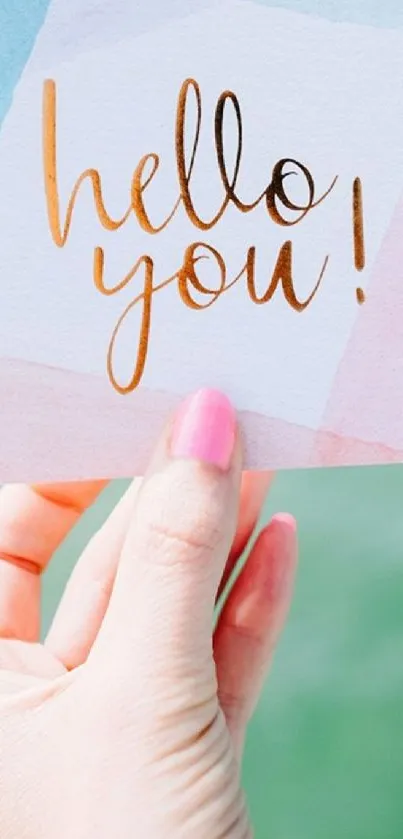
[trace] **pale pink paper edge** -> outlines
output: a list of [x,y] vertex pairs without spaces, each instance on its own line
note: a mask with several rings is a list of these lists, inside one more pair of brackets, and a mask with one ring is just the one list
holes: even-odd
[[[123,397],[114,392],[106,378],[85,374],[79,374],[27,362],[2,359],[0,365],[1,432],[0,479],[4,482],[40,482],[78,480],[89,478],[106,478],[129,477],[144,471],[156,439],[169,415],[179,403],[180,397],[173,394],[142,389]],[[326,431],[319,431],[248,412],[239,412],[240,429],[245,441],[245,469],[270,469],[343,465],[394,463],[403,460],[403,453],[375,442],[358,440]]]

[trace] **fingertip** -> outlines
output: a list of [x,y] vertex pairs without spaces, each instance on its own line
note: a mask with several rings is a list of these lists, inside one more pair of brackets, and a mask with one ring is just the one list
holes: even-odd
[[280,513],[275,515],[261,532],[252,553],[249,561],[255,559],[254,563],[257,568],[255,572],[257,585],[262,585],[271,601],[279,599],[289,599],[293,584],[298,553],[297,534],[297,526],[294,517],[287,513]]
[[219,391],[207,388],[198,391],[186,399],[180,406],[174,419],[171,440],[171,455],[176,458],[195,460],[207,464],[215,466],[224,472],[228,470],[232,461],[237,445],[237,421],[235,409],[227,396]]
[[268,543],[272,545],[274,539],[276,543],[276,547],[275,552],[280,558],[286,556],[290,558],[296,558],[298,548],[297,529],[297,523],[294,517],[288,513],[276,513],[262,532],[262,536]]
[[279,512],[273,516],[271,521],[282,526],[288,531],[290,531],[296,535],[297,531],[297,524],[296,520],[292,514],[285,512]]

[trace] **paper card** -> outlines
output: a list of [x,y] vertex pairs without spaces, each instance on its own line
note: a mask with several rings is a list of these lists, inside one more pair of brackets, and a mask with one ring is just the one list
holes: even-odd
[[185,394],[204,385],[225,390],[238,408],[245,440],[247,468],[267,468],[389,462],[403,460],[403,32],[337,23],[247,0],[150,0],[146,3],[52,0],[0,129],[1,330],[0,335],[0,480],[31,481],[126,475],[141,471],[165,418]]

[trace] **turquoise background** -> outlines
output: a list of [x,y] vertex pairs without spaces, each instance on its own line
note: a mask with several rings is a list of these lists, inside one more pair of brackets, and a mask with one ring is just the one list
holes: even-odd
[[[395,468],[288,473],[278,477],[264,514],[266,519],[273,510],[288,509],[298,516],[301,538],[301,563],[294,607],[271,675],[249,733],[244,778],[258,839],[400,839],[403,834],[402,784],[403,780],[403,584],[402,561],[403,529],[403,469]],[[9,106],[14,89],[46,13],[47,0],[0,0],[0,121]],[[88,512],[60,550],[46,576],[44,588],[44,631],[48,625],[64,584],[80,550],[111,509],[125,487],[125,481],[110,485],[94,508]],[[347,20],[381,26],[403,26],[402,0],[344,0],[286,0],[260,3],[321,15],[334,20]]]

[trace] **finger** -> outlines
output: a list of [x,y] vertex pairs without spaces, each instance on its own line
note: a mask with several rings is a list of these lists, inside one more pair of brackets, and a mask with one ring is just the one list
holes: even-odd
[[[50,651],[69,669],[74,669],[85,662],[104,618],[112,590],[120,555],[141,481],[135,479],[114,510],[100,529],[89,542],[73,571],[57,611],[45,642]],[[238,558],[244,549],[256,525],[272,476],[269,472],[245,472],[242,477],[240,504],[237,529],[224,574],[228,579]]]
[[237,531],[218,590],[217,599],[219,599],[228,583],[237,562],[246,548],[259,520],[263,505],[274,477],[273,473],[265,471],[248,471],[243,473],[242,477],[240,501],[240,512]]
[[60,660],[67,669],[72,669],[84,663],[94,642],[105,615],[113,586],[118,563],[140,485],[141,479],[135,478],[99,531],[89,541],[73,571],[65,590],[46,639],[45,644],[55,657]]
[[8,485],[0,489],[0,637],[17,638],[21,640],[34,641],[38,639],[40,628],[40,575],[47,565],[51,557],[83,511],[91,504],[106,483],[99,481],[92,482],[44,485],[40,486]]
[[224,396],[212,390],[203,390],[186,400],[160,442],[150,471],[143,481],[124,545],[108,610],[90,657],[105,669],[105,653],[109,658],[109,665],[120,667],[126,683],[141,664],[142,682],[150,675],[169,679],[173,672],[188,672],[189,668],[204,669],[211,656],[211,634],[216,591],[236,529],[241,469],[241,461],[233,408]]
[[246,725],[253,712],[272,658],[274,650],[290,604],[296,565],[297,551],[296,526],[292,516],[284,514],[276,516],[260,535],[223,609],[214,637],[214,652],[217,674],[219,699],[238,752],[242,749]]

